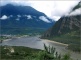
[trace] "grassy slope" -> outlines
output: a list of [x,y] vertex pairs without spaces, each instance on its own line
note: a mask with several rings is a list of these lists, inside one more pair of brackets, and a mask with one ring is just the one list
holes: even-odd
[[53,40],[59,42],[64,43],[69,45],[68,48],[74,51],[80,51],[81,50],[80,43],[80,32],[78,31],[74,31],[60,36],[55,36],[47,39]]
[[[15,51],[15,53],[11,53],[6,49],[4,49],[4,46],[0,46],[1,53],[0,53],[1,55],[1,59],[7,60],[11,59],[9,60],[18,59],[23,59],[27,58],[25,59],[29,58],[33,59],[36,58],[37,55],[40,50],[28,48],[26,47],[14,47],[16,46],[13,47]],[[7,56],[7,54],[8,54],[8,55]]]
[[[57,54],[59,53],[55,51],[55,48],[46,47],[44,44],[45,50],[32,49],[32,48],[25,47],[19,46],[21,47],[17,46],[13,46],[11,47],[11,46],[7,46],[7,49],[5,49],[4,50],[5,46],[0,46],[0,59],[3,60],[70,60],[71,59],[69,54],[65,54],[62,58],[61,55]],[[14,50],[14,51],[12,54],[8,48],[10,48],[10,47],[13,48]],[[50,49],[50,50],[47,49],[51,48]],[[51,52],[50,53],[50,51],[51,51]]]

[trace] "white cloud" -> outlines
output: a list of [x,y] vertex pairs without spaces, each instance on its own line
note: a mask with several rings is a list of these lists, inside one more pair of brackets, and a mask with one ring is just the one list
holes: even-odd
[[20,15],[16,15],[20,18],[22,16]]
[[4,20],[8,18],[6,15],[3,15],[0,19]]
[[39,19],[43,20],[45,22],[50,23],[50,22],[46,17],[42,16],[40,16]]
[[39,11],[40,11],[46,14],[48,17],[53,18],[55,19],[53,20],[57,20],[62,16],[68,13],[69,11],[70,13],[70,11],[74,6],[78,4],[79,1],[66,1],[68,0],[64,1],[58,1],[60,0],[56,1],[57,0],[53,1],[54,0],[50,1],[29,1],[32,5],[31,6],[38,10]]
[[53,12],[54,12],[56,13],[52,13],[54,14],[52,15],[61,16],[69,12],[70,12],[71,9],[76,5],[77,5],[78,1],[74,1],[70,0],[72,1],[55,1],[55,9],[54,7]]
[[[2,4],[1,2],[1,5],[4,5],[8,3],[12,3],[16,5],[17,4],[18,5],[19,4],[20,5],[31,6],[37,10],[42,12],[46,14],[47,16],[51,18],[55,18],[57,21],[59,18],[60,17],[68,13],[68,11],[69,13],[71,9],[77,4],[79,4],[77,3],[81,0],[68,0],[70,1],[66,0],[60,0],[62,1],[58,0],[33,0],[35,1],[31,0],[1,0]],[[58,18],[58,16],[59,16],[59,17]]]
[[77,9],[69,14],[65,15],[68,16],[79,15],[81,14],[81,8]]
[[26,19],[32,19],[31,15],[25,15],[24,16],[28,18]]
[[32,19],[31,15],[27,15],[27,19]]
[[51,18],[55,20],[56,21],[62,17],[58,16],[52,16]]

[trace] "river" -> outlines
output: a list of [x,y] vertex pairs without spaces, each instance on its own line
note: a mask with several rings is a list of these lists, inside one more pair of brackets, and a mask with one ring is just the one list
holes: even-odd
[[73,60],[78,60],[76,59],[81,60],[81,56],[80,53],[69,51],[68,48],[67,50],[65,45],[64,45],[51,42],[44,40],[43,40],[36,36],[32,37],[28,37],[16,38],[10,40],[4,41],[2,42],[4,43],[0,43],[0,45],[4,45],[15,46],[23,46],[37,49],[42,49],[43,51],[44,47],[44,42],[48,47],[49,45],[55,47],[57,52],[59,52],[59,55],[61,52],[62,55],[66,53],[70,53],[71,54],[71,58],[73,58]]

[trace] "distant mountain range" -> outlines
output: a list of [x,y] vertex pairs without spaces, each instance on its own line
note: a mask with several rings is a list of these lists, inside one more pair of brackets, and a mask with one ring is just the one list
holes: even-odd
[[6,4],[8,5],[2,6],[0,7],[1,15],[0,14],[0,19],[1,25],[0,23],[2,29],[3,28],[24,28],[29,27],[42,28],[47,28],[51,27],[54,23],[55,21],[47,17],[44,13],[40,12],[29,6],[17,6],[10,4]]

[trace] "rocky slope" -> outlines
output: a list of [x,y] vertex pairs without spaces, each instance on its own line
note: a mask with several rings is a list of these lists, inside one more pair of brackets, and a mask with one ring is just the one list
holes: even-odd
[[[46,31],[45,34],[43,35],[43,37],[52,37],[52,36],[62,35],[63,34],[69,33],[73,31],[76,31],[79,30],[80,31],[80,27],[81,27],[81,14],[77,14],[76,13],[74,14],[74,12],[76,12],[76,10],[81,10],[80,8],[81,8],[81,2],[78,3],[78,5],[76,5],[69,14],[62,17],[55,23],[54,26]],[[77,13],[78,13],[78,12]]]
[[57,21],[53,27],[46,32],[45,31],[44,37],[49,37],[63,34],[68,33],[72,32],[70,31],[75,31],[80,30],[81,24],[80,26],[81,22],[81,19],[80,21],[81,15],[77,15],[75,16],[69,16],[60,18],[59,21]]

